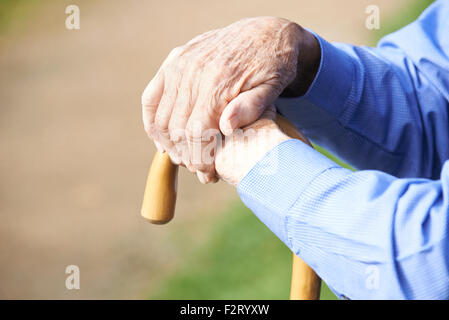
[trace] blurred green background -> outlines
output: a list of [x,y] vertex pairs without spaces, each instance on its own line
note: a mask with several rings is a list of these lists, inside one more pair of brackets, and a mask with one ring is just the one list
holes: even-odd
[[[263,225],[241,202],[231,205],[219,221],[215,222],[211,241],[201,248],[187,261],[184,266],[163,282],[156,294],[149,297],[155,299],[183,299],[187,297],[191,299],[288,299],[290,287],[291,265],[291,253],[288,248]],[[416,19],[423,10],[434,1],[428,0],[413,0],[393,17],[389,17],[381,22],[381,27],[370,40],[374,46],[381,37],[401,28]],[[337,300],[337,298],[323,281],[320,300]],[[348,165],[318,146],[314,145],[320,152],[345,167],[351,169]]]

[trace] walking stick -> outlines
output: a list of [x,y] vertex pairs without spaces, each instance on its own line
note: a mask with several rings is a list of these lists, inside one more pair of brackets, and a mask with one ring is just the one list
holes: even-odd
[[[142,216],[152,223],[157,224],[164,224],[170,221],[174,216],[177,188],[177,178],[178,166],[172,163],[167,153],[163,153],[157,152],[154,158],[148,175],[141,212]],[[303,261],[293,253],[292,275],[290,297],[291,300],[318,300],[320,294],[321,280],[313,270]],[[277,115],[276,121],[280,128],[291,138],[298,139],[310,145],[306,137],[301,134],[291,123],[281,116]]]

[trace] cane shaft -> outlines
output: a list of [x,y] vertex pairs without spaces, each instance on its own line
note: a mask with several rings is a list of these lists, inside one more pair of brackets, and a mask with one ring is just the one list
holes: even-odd
[[[293,253],[292,274],[290,296],[290,300],[318,300],[320,296],[321,280],[312,268],[311,268],[300,258]],[[291,138],[298,139],[311,146],[310,143],[304,135],[299,131],[287,120],[284,117],[277,115],[277,123],[282,130]]]

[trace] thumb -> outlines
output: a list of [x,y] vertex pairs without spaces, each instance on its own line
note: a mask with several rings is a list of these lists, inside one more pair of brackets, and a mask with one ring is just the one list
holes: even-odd
[[257,120],[268,106],[271,105],[276,97],[272,86],[265,84],[263,84],[241,93],[226,106],[221,115],[219,123],[220,131],[225,135],[231,135],[234,130],[245,126],[251,124]]

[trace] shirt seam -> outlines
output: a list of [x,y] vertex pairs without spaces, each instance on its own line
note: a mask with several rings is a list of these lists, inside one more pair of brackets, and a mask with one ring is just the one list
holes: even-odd
[[307,188],[317,179],[323,175],[323,174],[332,169],[342,168],[341,167],[337,165],[335,166],[329,167],[323,170],[317,174],[304,186],[302,191],[288,208],[284,209],[284,212],[282,213],[283,219],[283,230],[285,237],[285,238],[288,242],[288,246],[289,248],[293,248],[293,244],[291,240],[291,238],[287,230],[288,230],[287,226],[290,215],[289,213],[293,207],[297,204],[302,197]]

